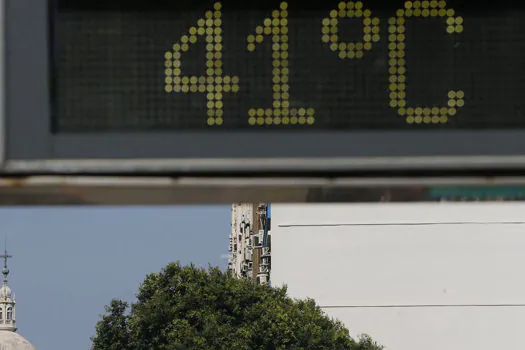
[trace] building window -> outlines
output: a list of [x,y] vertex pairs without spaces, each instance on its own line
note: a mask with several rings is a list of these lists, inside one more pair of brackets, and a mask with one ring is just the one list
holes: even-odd
[[11,320],[12,318],[12,307],[9,307],[7,310],[7,320]]

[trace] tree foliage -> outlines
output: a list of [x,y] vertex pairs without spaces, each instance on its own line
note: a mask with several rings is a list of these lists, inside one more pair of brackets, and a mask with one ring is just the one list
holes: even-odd
[[352,339],[343,324],[326,316],[312,299],[296,300],[287,297],[286,287],[276,288],[255,284],[250,281],[237,278],[230,273],[211,267],[207,270],[190,266],[182,266],[178,263],[170,263],[161,272],[148,275],[140,286],[136,301],[128,311],[128,303],[118,300],[112,300],[96,327],[96,336],[92,339],[94,350],[117,350],[234,349],[238,350],[303,349],[328,349],[379,350],[383,348],[366,336],[356,340]]

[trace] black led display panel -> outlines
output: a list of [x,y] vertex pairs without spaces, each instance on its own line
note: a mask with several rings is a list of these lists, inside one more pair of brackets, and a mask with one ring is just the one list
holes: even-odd
[[525,9],[520,1],[429,0],[421,1],[273,1],[263,0],[189,1],[157,0],[141,1],[119,0],[94,1],[74,0],[55,0],[50,7],[51,30],[52,116],[54,132],[95,132],[208,130],[285,131],[348,130],[440,130],[523,129],[525,125]]

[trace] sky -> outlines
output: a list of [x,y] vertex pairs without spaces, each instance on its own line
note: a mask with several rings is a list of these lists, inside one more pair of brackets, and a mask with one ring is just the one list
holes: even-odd
[[96,323],[112,298],[118,298],[133,302],[140,283],[148,273],[160,271],[167,263],[179,260],[183,264],[194,263],[201,266],[214,265],[226,269],[231,213],[231,206],[174,206],[170,207],[33,207],[0,209],[0,247],[3,252],[4,237],[7,237],[8,253],[14,256],[9,261],[9,285],[17,297],[16,318],[18,331],[39,350],[54,350],[89,349],[91,344],[90,337],[94,335]]

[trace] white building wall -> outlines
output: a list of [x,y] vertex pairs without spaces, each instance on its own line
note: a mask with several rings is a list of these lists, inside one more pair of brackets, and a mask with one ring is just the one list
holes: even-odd
[[369,334],[389,350],[485,350],[522,348],[525,320],[525,203],[434,203],[400,204],[378,204],[294,205],[272,204],[272,284],[277,286],[286,283],[291,297],[313,297],[329,315],[341,319],[354,336],[361,333]]

